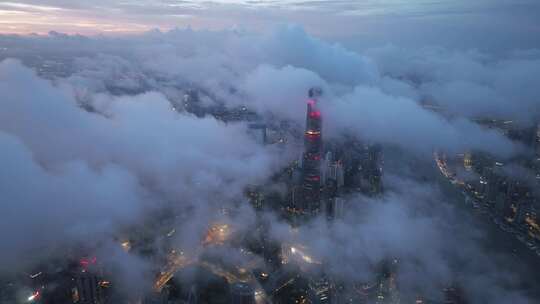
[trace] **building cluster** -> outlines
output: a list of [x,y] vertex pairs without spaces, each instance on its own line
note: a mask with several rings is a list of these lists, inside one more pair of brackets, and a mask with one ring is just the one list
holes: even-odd
[[289,198],[286,208],[295,218],[301,217],[308,218],[316,216],[325,216],[330,219],[344,217],[346,208],[346,198],[349,194],[360,193],[373,196],[381,194],[383,190],[382,183],[382,149],[377,145],[370,145],[362,143],[355,139],[351,139],[346,143],[334,143],[330,141],[323,141],[322,121],[323,117],[319,105],[322,92],[319,88],[312,88],[309,92],[309,98],[307,104],[306,126],[304,134],[304,152],[301,158],[291,170],[287,183],[289,187]]
[[[352,202],[349,198],[357,195],[376,196],[383,194],[383,152],[381,146],[346,137],[338,142],[323,138],[323,114],[320,106],[323,98],[321,89],[313,88],[308,93],[305,129],[300,133],[303,140],[303,152],[300,158],[271,179],[271,184],[248,187],[246,195],[256,211],[257,228],[233,243],[228,226],[222,224],[211,227],[201,242],[202,248],[228,246],[228,250],[237,249],[239,255],[256,257],[264,263],[250,266],[230,265],[197,252],[197,258],[191,258],[178,251],[168,248],[163,268],[157,271],[153,292],[134,291],[131,299],[115,298],[114,288],[106,278],[109,277],[94,258],[86,258],[67,268],[60,268],[52,278],[47,271],[31,275],[27,292],[20,298],[20,289],[9,282],[0,282],[0,303],[73,304],[195,304],[199,303],[234,304],[290,303],[329,304],[365,304],[430,303],[467,304],[460,289],[451,286],[440,292],[446,300],[434,301],[421,297],[410,299],[400,293],[398,260],[390,257],[372,269],[376,274],[370,282],[354,282],[334,277],[325,273],[325,262],[310,254],[309,249],[299,244],[283,244],[269,236],[269,219],[261,215],[264,211],[273,209],[291,223],[291,229],[315,218],[324,218],[330,223],[346,216]],[[262,145],[274,144],[283,145],[288,143],[287,135],[295,134],[295,127],[285,122],[264,122],[253,112],[242,106],[228,110],[219,103],[211,102],[205,94],[195,90],[188,90],[182,100],[173,104],[173,110],[186,111],[199,117],[210,115],[224,121],[247,121],[249,133]],[[121,246],[126,250],[145,251],[141,256],[148,256],[146,245],[157,242],[139,243],[122,242]],[[468,154],[463,161],[470,170],[478,170],[482,159],[475,154]],[[183,272],[196,273],[188,285],[173,280]],[[154,231],[160,243],[174,234],[174,229],[162,233]],[[512,193],[522,193],[521,184],[512,185]],[[524,206],[522,196],[516,196],[515,201]],[[533,218],[532,211],[526,211],[525,218]],[[489,190],[478,190],[480,194]]]
[[187,89],[182,98],[176,99],[171,102],[173,110],[190,113],[198,117],[203,117],[207,115],[211,115],[217,119],[225,122],[240,121],[255,121],[259,120],[259,116],[254,112],[242,105],[232,108],[227,107],[224,102],[218,100],[209,93],[199,89]]
[[100,304],[111,303],[112,298],[111,287],[111,282],[104,278],[110,276],[105,273],[102,265],[97,262],[96,258],[83,258],[78,261],[73,260],[68,263],[64,261],[38,267],[30,274],[25,273],[9,281],[0,282],[0,303],[25,303],[48,304]]
[[[369,145],[352,138],[338,143],[323,139],[323,115],[320,106],[322,91],[313,88],[308,95],[305,129],[303,133],[304,141],[304,150],[300,159],[278,176],[275,181],[286,185],[288,195],[283,200],[279,195],[272,197],[271,191],[266,193],[264,187],[255,187],[249,190],[247,194],[256,210],[272,209],[284,211],[283,216],[290,221],[293,227],[316,217],[322,217],[332,221],[344,217],[348,208],[348,197],[356,195],[375,196],[383,194],[382,171],[383,162],[382,149],[379,145]],[[274,244],[263,237],[259,242],[255,242],[256,252],[262,252],[267,265],[273,265],[265,274],[265,278],[262,282],[264,288],[271,297],[273,303],[283,304],[290,303],[308,303],[343,304],[348,303],[371,304],[415,303],[415,299],[402,297],[399,290],[398,277],[399,264],[397,259],[389,258],[383,261],[380,266],[372,271],[378,275],[370,282],[353,282],[333,277],[324,273],[325,262],[310,254],[309,249],[299,244]],[[450,304],[465,304],[465,301],[455,299],[444,302]],[[442,299],[438,302],[422,299],[423,303],[442,303]],[[263,225],[260,230],[267,230]]]
[[[512,121],[489,120],[480,122],[485,125],[501,131],[510,139],[523,145],[530,152],[505,162],[498,160],[488,153],[469,151],[451,159],[444,158],[442,163],[439,159],[440,166],[449,178],[462,187],[464,193],[468,201],[472,203],[473,207],[489,215],[496,224],[504,231],[514,234],[517,238],[540,256],[540,123],[528,128],[521,128],[514,125]],[[460,168],[473,177],[460,179],[455,175],[447,171],[450,166]]]

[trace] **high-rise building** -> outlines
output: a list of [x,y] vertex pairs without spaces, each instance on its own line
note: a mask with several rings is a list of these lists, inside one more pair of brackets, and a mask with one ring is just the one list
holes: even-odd
[[190,289],[186,303],[187,304],[197,304],[198,302],[198,295],[197,286],[194,284],[193,284]]
[[306,128],[305,132],[304,151],[302,163],[303,213],[316,214],[320,211],[321,191],[321,165],[322,143],[322,128],[321,113],[318,107],[318,99],[323,92],[319,89],[312,88],[309,92],[309,98],[307,106]]
[[335,160],[332,152],[327,152],[324,161],[324,167],[322,171],[322,180],[324,185],[328,180],[332,180],[336,182],[338,188],[344,187],[344,171],[343,164],[341,160]]
[[463,164],[464,168],[468,171],[471,171],[472,169],[473,160],[472,159],[472,154],[469,152],[465,152],[463,158]]
[[536,128],[535,141],[535,159],[536,175],[536,179],[538,184],[540,184],[540,123],[539,121]]
[[381,264],[381,272],[377,281],[377,290],[376,299],[375,303],[380,304],[396,304],[400,303],[400,295],[399,290],[397,284],[397,278],[398,259],[384,259]]
[[456,286],[451,286],[445,289],[444,290],[444,298],[445,296],[444,303],[447,304],[467,304],[468,302],[465,297],[463,290],[460,287]]
[[319,276],[321,277],[314,278],[309,281],[310,294],[314,303],[325,304],[332,304],[332,295],[333,287],[331,282],[328,277],[324,276]]
[[255,304],[255,296],[253,288],[248,284],[246,283],[236,283],[231,286],[231,304]]
[[75,286],[73,290],[73,302],[79,304],[100,304],[104,303],[103,295],[99,283],[98,277],[94,274],[86,270],[83,270],[76,274],[75,281]]
[[344,198],[337,196],[339,197],[335,197],[330,200],[331,211],[330,216],[333,219],[343,219],[345,216],[346,206],[346,202]]
[[536,154],[539,158],[540,156],[540,122],[538,122],[536,128],[536,132],[535,136],[536,142]]
[[373,195],[381,194],[383,192],[382,175],[382,161],[382,147],[379,145],[370,145],[368,148],[368,163],[366,164],[367,172],[367,179],[369,182],[368,194]]
[[267,129],[267,125],[263,123],[252,123],[248,125],[248,130],[250,133],[259,144],[264,145],[268,143]]
[[324,164],[322,167],[322,179],[323,191],[321,204],[325,211],[328,219],[342,218],[344,215],[344,204],[345,202],[342,197],[342,193],[344,184],[344,168],[341,160],[335,160],[333,152],[327,152],[324,160]]

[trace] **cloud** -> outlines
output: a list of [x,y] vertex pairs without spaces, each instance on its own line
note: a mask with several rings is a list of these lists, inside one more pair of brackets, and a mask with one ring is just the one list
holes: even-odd
[[[314,37],[298,26],[283,26],[263,35],[238,29],[220,31],[174,30],[167,32],[154,31],[130,37],[84,37],[52,33],[47,36],[0,36],[0,46],[6,45],[6,56],[16,57],[35,68],[36,72],[11,59],[0,62],[0,145],[5,152],[0,159],[6,170],[0,171],[0,186],[6,194],[0,205],[5,237],[18,240],[8,245],[4,269],[9,269],[18,254],[44,257],[33,249],[89,239],[102,241],[102,252],[112,252],[110,264],[118,264],[120,277],[143,277],[149,266],[143,261],[131,261],[137,266],[134,273],[121,261],[128,258],[108,246],[112,234],[152,220],[153,211],[169,212],[177,232],[171,242],[183,248],[196,248],[208,227],[216,218],[238,224],[241,231],[251,230],[255,216],[242,195],[247,184],[266,184],[273,173],[300,156],[294,144],[281,149],[256,144],[247,134],[246,123],[222,123],[210,115],[199,118],[183,111],[183,96],[194,88],[207,105],[244,106],[257,112],[264,121],[275,124],[285,120],[303,128],[308,88],[320,85],[326,92],[320,103],[323,113],[325,139],[337,140],[344,132],[365,141],[380,143],[412,158],[394,160],[401,177],[386,180],[389,190],[382,199],[350,198],[351,207],[345,220],[328,227],[325,221],[316,221],[312,226],[301,228],[300,240],[328,261],[329,270],[343,277],[364,280],[371,277],[374,265],[384,258],[396,255],[401,259],[401,282],[406,290],[435,290],[455,279],[471,284],[468,290],[480,302],[493,301],[504,294],[519,301],[519,288],[510,281],[514,272],[505,270],[484,276],[497,259],[474,265],[468,259],[481,259],[486,249],[476,244],[483,236],[467,218],[462,220],[453,208],[438,203],[447,199],[433,185],[410,182],[402,175],[422,175],[417,168],[405,168],[414,160],[433,166],[430,153],[437,148],[454,153],[472,149],[488,152],[500,157],[512,156],[521,149],[498,132],[487,130],[470,120],[477,116],[507,116],[532,122],[539,97],[535,86],[537,51],[517,52],[504,59],[474,51],[465,52],[442,49],[406,49],[390,47],[359,53]],[[291,240],[288,227],[269,215],[272,231],[279,240]],[[430,111],[420,105],[428,97],[447,108],[444,114]],[[236,261],[236,254],[226,249],[215,253]],[[223,218],[223,208],[236,211]],[[461,273],[454,265],[466,265]]]
[[[385,181],[390,187],[382,198],[374,199],[357,196],[347,201],[345,217],[331,224],[322,219],[307,226],[301,226],[295,234],[277,224],[272,232],[277,239],[284,239],[293,244],[304,244],[312,257],[325,263],[324,270],[333,277],[344,282],[371,282],[376,280],[374,273],[384,259],[397,260],[396,281],[402,301],[414,301],[419,294],[433,301],[443,301],[441,289],[457,281],[462,287],[469,301],[476,303],[505,303],[510,299],[519,303],[532,303],[526,294],[520,291],[520,281],[527,278],[516,276],[510,257],[501,255],[495,250],[484,245],[481,240],[490,237],[470,216],[453,203],[458,200],[449,192],[445,192],[433,184],[394,176],[386,176]],[[484,254],[491,249],[493,254]]]
[[144,191],[139,188],[136,178],[129,172],[122,168],[111,164],[98,170],[90,169],[87,164],[80,162],[68,162],[51,170],[44,169],[34,158],[30,150],[19,140],[11,135],[0,132],[0,143],[3,153],[0,159],[3,169],[0,175],[2,193],[1,214],[2,239],[5,240],[0,267],[4,271],[20,270],[29,264],[35,262],[34,258],[45,255],[51,249],[61,248],[73,242],[105,235],[122,224],[130,223],[138,218],[145,207],[143,203]]
[[468,149],[479,150],[504,157],[508,157],[516,152],[518,148],[510,141],[494,131],[488,131],[465,119],[447,120],[440,116],[424,109],[411,99],[386,95],[380,89],[365,87],[356,87],[352,93],[323,106],[326,110],[328,123],[333,128],[349,130],[354,133],[360,134],[360,137],[369,140],[397,145],[406,150],[422,153],[430,153],[438,149],[442,149],[451,153],[457,153]]
[[101,96],[100,114],[86,111],[78,106],[70,91],[53,86],[49,81],[38,78],[33,72],[14,61],[5,61],[0,64],[0,91],[3,97],[1,104],[2,164],[2,224],[6,239],[11,241],[1,268],[12,267],[17,256],[24,254],[40,256],[40,248],[108,236],[121,226],[135,224],[143,212],[161,207],[166,202],[174,202],[178,209],[204,204],[209,209],[219,208],[241,197],[245,185],[264,180],[272,173],[271,168],[280,162],[270,151],[252,141],[241,124],[226,125],[211,118],[199,119],[172,111],[169,103],[161,94],[151,93],[130,97]]
[[517,54],[509,58],[499,58],[476,51],[461,52],[440,48],[423,48],[419,50],[405,49],[392,46],[387,46],[383,48],[373,49],[367,52],[375,58],[383,74],[402,79],[414,80],[419,88],[420,95],[426,99],[440,105],[449,113],[470,118],[493,117],[503,119],[514,119],[529,124],[540,116],[538,109],[540,92],[532,82],[537,76],[538,67],[540,58],[532,51],[527,58],[522,58]]

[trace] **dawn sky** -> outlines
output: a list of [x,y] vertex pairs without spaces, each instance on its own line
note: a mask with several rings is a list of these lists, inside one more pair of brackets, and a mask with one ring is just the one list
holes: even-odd
[[[237,27],[252,30],[264,30],[282,23],[295,23],[303,25],[309,32],[330,39],[361,45],[363,39],[378,43],[431,44],[443,44],[469,47],[504,48],[508,45],[521,48],[535,48],[540,46],[540,24],[539,20],[540,2],[533,0],[480,0],[472,1],[408,0],[388,0],[384,1],[366,0],[301,1],[297,0],[262,0],[256,1],[222,0],[217,1],[143,0],[84,0],[80,1],[64,0],[24,0],[20,1],[0,1],[0,32],[24,34],[33,33],[46,33],[52,30],[66,33],[93,34],[117,34],[141,32],[156,28],[166,30],[176,27],[190,26],[197,29],[219,29]],[[440,41],[443,32],[444,41]]]

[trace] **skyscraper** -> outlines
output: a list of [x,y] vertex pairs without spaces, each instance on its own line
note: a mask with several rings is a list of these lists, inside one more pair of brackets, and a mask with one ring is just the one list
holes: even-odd
[[444,290],[444,298],[445,296],[444,303],[447,304],[465,304],[469,302],[465,299],[465,295],[462,289],[458,286],[451,286],[445,289]]
[[248,125],[248,129],[249,133],[253,136],[257,143],[264,145],[268,143],[267,129],[267,125],[263,123],[252,123]]
[[344,171],[342,161],[334,159],[334,154],[329,151],[325,156],[322,168],[322,182],[323,190],[321,206],[326,210],[326,214],[328,219],[342,218],[344,214],[344,201],[341,196],[342,188],[344,185]]
[[321,132],[322,130],[321,112],[318,108],[318,99],[322,93],[321,89],[313,88],[309,90],[309,97],[307,105],[306,130],[304,136],[304,146],[302,178],[303,192],[303,212],[311,214],[316,214],[320,211],[321,189],[321,164],[322,142]]
[[537,183],[540,184],[540,123],[539,121],[536,128],[535,141],[535,161],[534,161],[536,169],[536,175]]
[[400,303],[400,297],[399,290],[397,284],[397,273],[398,263],[399,263],[397,259],[384,259],[381,264],[381,272],[377,281],[377,292],[376,299],[375,303],[380,304],[396,304]]
[[536,144],[536,155],[539,160],[540,158],[540,122],[538,122],[537,125],[535,137],[536,141],[535,146]]
[[249,284],[245,283],[236,283],[231,286],[231,304],[255,304],[254,291],[252,287]]
[[75,287],[73,290],[73,299],[75,303],[82,304],[103,304],[103,296],[101,290],[99,286],[99,281],[98,277],[94,274],[86,270],[83,270],[76,275],[75,280]]

